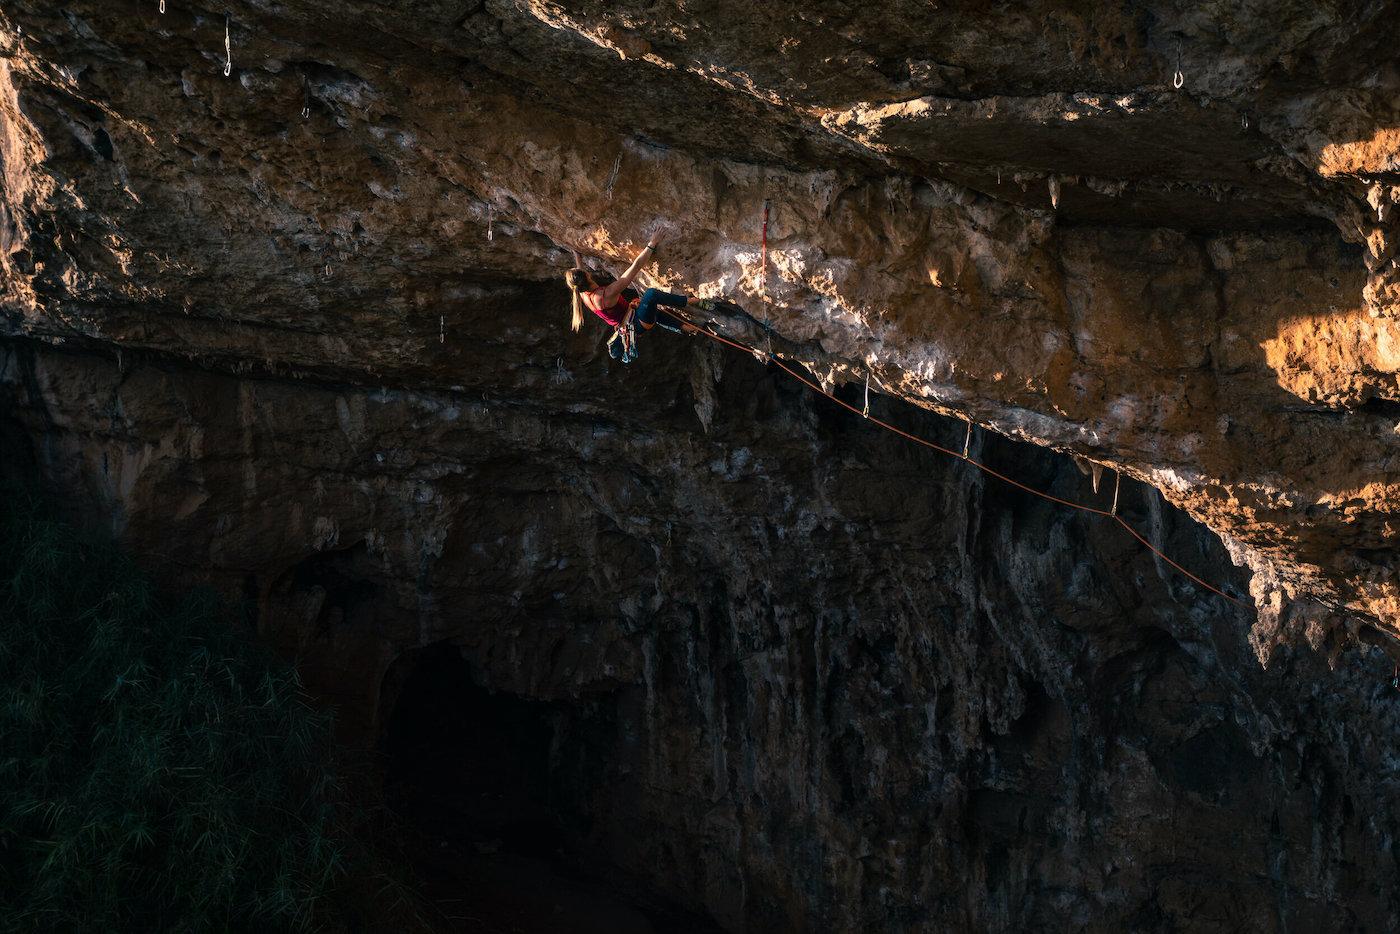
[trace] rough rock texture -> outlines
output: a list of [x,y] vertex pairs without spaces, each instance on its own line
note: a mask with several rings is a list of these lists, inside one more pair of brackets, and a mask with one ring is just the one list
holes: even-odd
[[[1392,707],[1371,642],[1396,655],[1400,602],[1394,555],[1400,389],[1400,135],[1395,4],[977,5],[499,2],[202,4],[8,1],[0,15],[0,338],[4,438],[144,554],[253,598],[269,635],[306,651],[309,677],[368,726],[384,717],[380,680],[406,649],[451,639],[489,687],[560,701],[558,783],[599,849],[730,928],[1041,924],[1378,929],[1395,924]],[[881,408],[958,446],[962,432],[897,401],[976,420],[993,459],[1018,478],[1105,506],[1059,455],[1002,440],[999,434],[1122,469],[1135,525],[1201,576],[1255,600],[1241,611],[1169,574],[1114,527],[1030,501],[838,415],[751,362],[677,340],[647,339],[639,370],[609,369],[593,331],[569,338],[559,277],[574,250],[616,267],[661,218],[674,228],[651,281],[735,299],[774,324],[776,349],[834,386],[872,380]],[[759,230],[764,199],[772,203],[767,296],[759,296]]]
[[[384,721],[402,686],[395,659],[444,639],[461,647],[479,684],[553,704],[552,798],[586,845],[730,930],[1090,929],[1095,930],[1383,930],[1396,924],[1395,698],[1383,659],[1348,653],[1335,671],[1310,649],[1281,649],[1263,670],[1247,645],[1248,614],[1182,580],[1115,527],[993,483],[960,463],[904,445],[764,369],[673,341],[625,372],[576,340],[557,364],[558,323],[544,316],[508,330],[509,362],[461,392],[378,390],[236,377],[19,345],[2,368],[15,424],[59,485],[118,512],[128,542],[165,565],[257,598],[263,631],[301,656],[309,684],[355,722]],[[1127,518],[1193,569],[1228,573],[1220,544],[1145,488],[1129,483],[1121,499]],[[983,435],[973,453],[1063,497],[1088,497],[1090,481],[1065,459]],[[961,426],[875,400],[875,413],[954,446]],[[499,323],[484,318],[465,336],[467,372],[483,373]]]

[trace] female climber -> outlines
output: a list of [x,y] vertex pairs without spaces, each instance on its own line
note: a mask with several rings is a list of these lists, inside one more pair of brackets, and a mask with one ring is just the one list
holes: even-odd
[[716,304],[712,300],[694,299],[649,287],[639,296],[631,287],[645,260],[655,258],[661,234],[655,233],[622,276],[610,282],[600,283],[588,270],[578,267],[570,270],[565,277],[572,294],[572,329],[576,332],[582,327],[585,306],[616,329],[608,343],[609,355],[626,363],[635,358],[635,326],[639,325],[645,331],[659,324],[668,329],[688,334],[698,332],[696,327],[665,311],[659,310],[657,306],[680,308],[692,306],[707,312],[715,310]]

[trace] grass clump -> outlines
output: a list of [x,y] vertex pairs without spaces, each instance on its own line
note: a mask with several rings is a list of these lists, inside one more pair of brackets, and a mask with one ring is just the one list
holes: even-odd
[[336,827],[337,780],[331,767],[328,719],[305,704],[292,669],[238,635],[216,601],[207,595],[166,596],[114,546],[52,518],[35,496],[0,489],[0,930],[305,930],[324,926],[331,894],[347,878],[347,849]]

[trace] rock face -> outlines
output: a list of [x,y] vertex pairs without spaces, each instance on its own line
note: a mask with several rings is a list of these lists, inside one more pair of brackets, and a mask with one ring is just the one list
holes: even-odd
[[[576,838],[669,897],[733,930],[979,928],[1381,929],[1396,925],[1395,696],[1386,683],[1400,618],[1395,559],[1400,333],[1394,226],[1400,187],[1394,4],[1141,6],[1090,12],[1064,5],[805,4],[289,3],[223,8],[12,0],[1,14],[0,438],[151,561],[249,598],[268,637],[301,656],[308,682],[372,735],[391,715],[418,648],[451,642],[482,687],[547,702],[551,798]],[[679,338],[649,336],[630,370],[607,360],[594,327],[570,336],[561,274],[577,249],[598,266],[620,266],[659,219],[673,226],[651,282],[736,299],[772,325],[777,352],[849,394],[870,375],[877,414],[958,449],[967,417],[987,463],[1034,488],[1106,507],[1064,453],[1121,470],[1127,519],[1176,561],[1254,605],[1239,608],[1192,585],[1110,523],[1043,502],[870,427],[753,360]],[[763,202],[771,203],[769,269],[760,275]]]

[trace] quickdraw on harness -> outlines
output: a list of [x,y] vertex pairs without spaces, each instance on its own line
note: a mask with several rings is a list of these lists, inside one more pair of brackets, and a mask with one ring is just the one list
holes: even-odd
[[638,357],[635,326],[629,313],[621,325],[616,326],[613,335],[608,339],[609,354],[627,365]]

